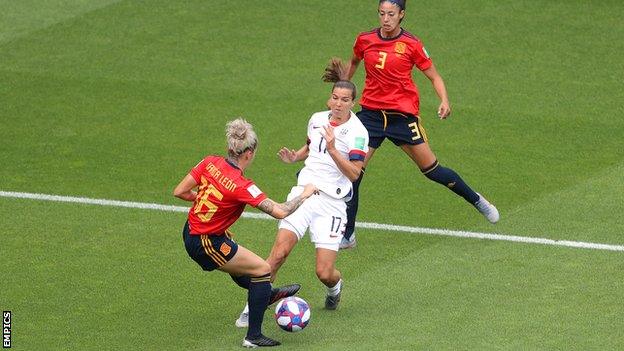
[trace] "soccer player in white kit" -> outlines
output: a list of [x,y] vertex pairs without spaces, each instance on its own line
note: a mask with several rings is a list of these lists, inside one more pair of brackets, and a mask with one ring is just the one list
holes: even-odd
[[[332,59],[326,70],[323,80],[334,83],[331,95],[327,104],[330,110],[314,113],[308,123],[306,144],[298,150],[283,148],[277,154],[284,163],[304,162],[304,168],[299,172],[297,184],[288,195],[289,199],[302,193],[304,184],[312,183],[321,191],[320,195],[309,198],[293,213],[280,221],[276,239],[267,261],[271,265],[273,279],[293,248],[309,228],[310,238],[316,249],[316,275],[327,288],[325,307],[331,310],[336,309],[341,296],[342,277],[335,264],[347,219],[346,212],[346,202],[351,198],[352,184],[359,177],[368,148],[368,133],[365,127],[351,110],[354,106],[356,95],[356,86],[346,79],[347,67],[338,59]],[[245,310],[235,324],[240,327],[245,327]]]

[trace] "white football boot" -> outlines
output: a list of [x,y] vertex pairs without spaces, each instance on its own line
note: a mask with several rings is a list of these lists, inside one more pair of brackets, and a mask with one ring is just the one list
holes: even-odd
[[484,215],[489,222],[493,224],[499,221],[500,217],[499,213],[496,207],[487,200],[481,194],[477,193],[479,195],[479,199],[474,205],[482,215]]
[[242,312],[239,317],[235,322],[235,326],[239,328],[247,328],[249,325],[249,314],[245,312]]
[[343,237],[339,245],[339,249],[341,250],[348,249],[355,247],[357,245],[355,232],[353,233],[350,238],[351,239],[347,239]]

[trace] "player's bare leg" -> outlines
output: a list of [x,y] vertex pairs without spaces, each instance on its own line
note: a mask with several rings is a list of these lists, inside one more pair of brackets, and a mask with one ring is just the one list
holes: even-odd
[[262,276],[271,272],[270,266],[260,257],[251,251],[240,245],[239,244],[237,254],[222,266],[218,269],[234,276]]
[[341,273],[335,268],[335,264],[337,257],[337,251],[321,248],[316,248],[316,274],[319,279],[327,288],[327,293],[325,303],[325,308],[332,310],[336,309],[340,300],[342,288],[342,284]]
[[283,264],[294,247],[298,243],[298,238],[296,234],[288,229],[280,228],[277,233],[275,241],[268,258],[266,260],[271,267],[271,271],[272,281],[274,281],[276,277],[278,271]]

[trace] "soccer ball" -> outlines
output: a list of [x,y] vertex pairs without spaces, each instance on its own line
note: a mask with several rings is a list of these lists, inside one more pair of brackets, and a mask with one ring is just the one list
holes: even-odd
[[303,330],[309,322],[310,318],[310,309],[308,303],[301,298],[293,296],[282,299],[277,305],[275,311],[275,318],[279,327],[288,332],[295,332]]

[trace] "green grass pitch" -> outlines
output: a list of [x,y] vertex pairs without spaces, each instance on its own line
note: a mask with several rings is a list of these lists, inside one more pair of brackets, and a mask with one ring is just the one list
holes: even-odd
[[[294,182],[298,166],[280,164],[275,154],[281,146],[300,147],[305,140],[305,127],[310,114],[323,109],[331,87],[319,79],[330,56],[349,58],[356,33],[376,27],[376,1],[157,1],[82,0],[20,1],[0,0],[0,190],[180,205],[187,205],[171,197],[172,188],[203,155],[224,152],[224,122],[242,115],[255,125],[261,142],[257,158],[246,174],[274,199],[282,200]],[[414,74],[422,95],[422,117],[433,149],[441,163],[456,169],[472,187],[486,195],[501,210],[502,220],[493,227],[461,199],[423,177],[405,155],[387,141],[369,165],[361,190],[359,221],[619,245],[624,245],[624,149],[623,145],[624,7],[620,1],[543,1],[446,0],[409,2],[404,27],[422,39],[446,82],[454,112],[448,121],[436,120],[437,98],[423,75]],[[301,294],[312,306],[312,320],[304,332],[291,334],[280,331],[267,312],[264,333],[283,342],[281,350],[624,350],[624,255],[617,252],[360,229],[357,248],[340,253],[338,263],[346,281],[343,299],[337,312],[323,310],[324,288],[314,275],[313,247],[306,238],[295,250],[278,276],[278,283],[301,282]],[[238,350],[245,332],[233,326],[246,295],[222,273],[204,274],[186,255],[179,236],[186,215],[180,213],[29,200],[0,197],[0,308],[12,311],[12,343],[15,350]],[[238,242],[265,257],[269,253],[277,222],[243,218],[233,227]],[[362,89],[362,67],[353,80]]]

